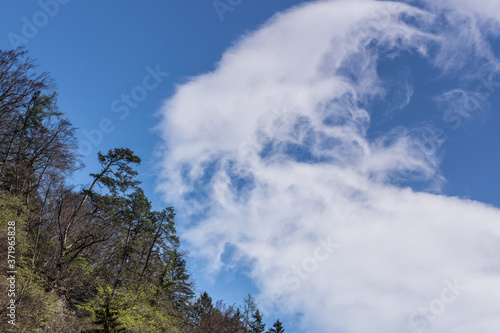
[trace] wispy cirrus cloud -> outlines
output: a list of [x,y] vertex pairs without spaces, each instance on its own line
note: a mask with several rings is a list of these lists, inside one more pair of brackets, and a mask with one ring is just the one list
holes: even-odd
[[[193,255],[209,258],[208,269],[216,271],[224,265],[221,257],[229,245],[234,250],[230,260],[248,262],[251,266],[251,276],[262,292],[260,297],[280,303],[283,313],[302,313],[302,330],[313,332],[365,332],[422,330],[408,318],[440,297],[444,282],[458,278],[468,289],[438,317],[427,322],[426,332],[496,332],[500,319],[492,309],[498,308],[500,292],[496,286],[500,272],[500,210],[480,203],[436,194],[417,192],[408,187],[415,181],[427,183],[438,189],[441,182],[439,146],[442,138],[430,128],[409,129],[398,127],[374,137],[366,135],[374,118],[380,115],[372,107],[374,100],[387,96],[401,96],[393,103],[404,109],[413,93],[409,73],[402,72],[401,85],[390,85],[377,72],[378,61],[397,57],[402,51],[417,54],[445,75],[470,80],[496,67],[497,62],[485,35],[498,32],[491,22],[497,17],[482,18],[489,13],[463,14],[469,4],[437,2],[442,6],[372,1],[321,1],[297,7],[274,17],[256,31],[245,36],[225,53],[214,71],[194,78],[179,87],[163,108],[164,121],[159,125],[166,143],[161,190],[180,207],[188,205],[196,219],[181,232],[194,249]],[[339,247],[330,259],[316,262],[317,266],[303,280],[295,273],[327,235]],[[455,25],[459,17],[474,19],[474,25]],[[459,50],[460,56],[449,56]]]

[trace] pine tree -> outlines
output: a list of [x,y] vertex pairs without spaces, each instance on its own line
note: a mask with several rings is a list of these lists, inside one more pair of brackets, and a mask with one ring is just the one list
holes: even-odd
[[265,328],[265,324],[263,322],[262,315],[261,315],[259,310],[257,309],[255,313],[252,315],[253,319],[253,321],[250,325],[251,331],[253,333],[260,333],[264,332]]
[[257,306],[255,302],[255,298],[249,293],[245,299],[242,301],[244,301],[242,314],[242,320],[247,330],[250,331],[251,327],[252,320],[251,318],[257,309]]
[[214,311],[214,307],[212,302],[212,298],[209,296],[207,292],[202,293],[193,306],[193,321],[196,327],[202,326],[204,321],[209,320],[212,315],[213,315]]
[[172,301],[175,308],[180,311],[187,311],[187,309],[190,305],[190,301],[194,295],[192,282],[187,269],[187,263],[182,253],[176,248],[167,252],[168,263],[165,267],[165,269],[160,278],[161,287],[165,290],[169,298]]
[[273,327],[268,330],[267,333],[284,333],[284,331],[285,331],[283,326],[279,319],[273,324]]
[[92,333],[96,332],[103,333],[112,333],[125,332],[124,328],[120,327],[120,325],[117,321],[118,317],[118,311],[111,309],[109,303],[102,308],[95,311],[96,319],[95,324],[102,326],[102,329],[95,329],[91,331]]

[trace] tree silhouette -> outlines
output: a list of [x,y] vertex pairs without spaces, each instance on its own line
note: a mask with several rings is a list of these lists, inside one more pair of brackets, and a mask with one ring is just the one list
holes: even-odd
[[284,333],[284,331],[285,331],[283,326],[279,319],[273,324],[273,327],[268,329],[267,333]]
[[253,333],[260,333],[264,332],[265,328],[265,324],[263,322],[262,315],[261,315],[259,310],[257,309],[255,313],[252,315],[253,319],[253,321],[250,325],[251,331]]

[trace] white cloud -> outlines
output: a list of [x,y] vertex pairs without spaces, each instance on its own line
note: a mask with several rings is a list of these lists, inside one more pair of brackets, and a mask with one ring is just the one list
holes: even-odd
[[[440,182],[438,149],[442,139],[430,128],[409,129],[398,128],[375,139],[367,138],[373,110],[363,109],[373,98],[388,93],[375,67],[381,55],[393,56],[405,49],[429,58],[429,63],[449,72],[460,70],[465,75],[483,73],[497,65],[481,34],[481,25],[441,28],[435,18],[444,12],[428,12],[401,3],[370,1],[323,1],[302,6],[276,16],[258,30],[244,37],[224,54],[215,71],[195,78],[180,87],[164,108],[164,120],[160,127],[168,146],[163,164],[164,178],[161,188],[169,199],[175,198],[178,207],[187,206],[202,220],[181,231],[196,255],[210,259],[210,269],[218,270],[223,264],[220,258],[227,242],[238,250],[231,259],[252,261],[252,277],[262,290],[261,298],[281,304],[282,311],[302,313],[303,330],[313,332],[413,332],[423,327],[408,324],[410,314],[440,298],[446,281],[457,279],[468,288],[426,327],[426,332],[497,332],[500,319],[493,309],[499,309],[500,292],[496,284],[500,275],[500,210],[476,202],[419,192],[395,186],[403,181],[420,180],[439,187]],[[328,238],[341,245],[325,260],[314,251]],[[408,103],[412,90],[410,82],[402,79],[400,105]],[[469,71],[464,69],[477,58],[487,59]],[[463,47],[466,57],[446,57]],[[455,19],[462,14],[455,10],[448,16]],[[293,270],[304,265],[311,272]]]
[[[456,11],[469,12],[479,15],[480,20],[481,19],[498,21],[496,23],[500,22],[500,3],[495,0],[483,0],[479,1],[473,0],[426,0],[431,6],[443,8],[448,8]],[[495,21],[490,23],[495,24]]]

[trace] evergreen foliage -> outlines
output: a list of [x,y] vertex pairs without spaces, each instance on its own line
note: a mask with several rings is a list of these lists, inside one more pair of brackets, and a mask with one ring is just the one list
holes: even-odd
[[251,324],[250,323],[251,332],[254,333],[263,333],[266,325],[263,323],[263,319],[261,313],[260,315],[260,310],[259,312],[258,308],[252,316],[253,320]]
[[[7,248],[8,221],[15,221],[17,286],[16,295],[16,326],[12,327],[4,320],[0,321],[0,332],[158,332],[185,333],[204,332],[231,333],[264,332],[264,325],[252,295],[247,297],[243,311],[219,301],[214,303],[206,291],[196,298],[194,284],[189,274],[188,263],[176,233],[174,208],[169,206],[156,212],[142,188],[135,168],[142,160],[127,148],[116,148],[96,155],[101,168],[91,175],[90,185],[78,191],[69,181],[71,174],[81,166],[78,154],[74,128],[58,109],[53,82],[47,73],[37,74],[35,64],[23,48],[10,51],[0,50],[0,247]],[[6,290],[6,260],[1,262],[0,287]],[[0,296],[0,315],[4,317],[9,298],[3,292]]]
[[273,327],[269,328],[268,333],[284,333],[285,330],[284,329],[283,325],[280,321],[279,318],[273,325]]

